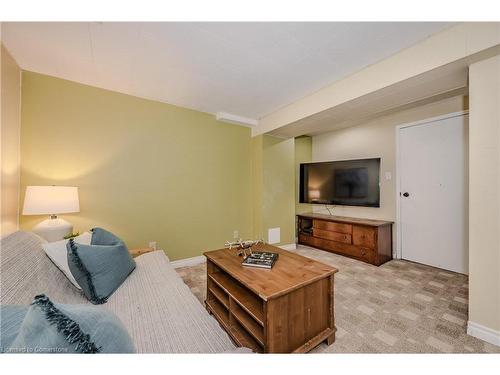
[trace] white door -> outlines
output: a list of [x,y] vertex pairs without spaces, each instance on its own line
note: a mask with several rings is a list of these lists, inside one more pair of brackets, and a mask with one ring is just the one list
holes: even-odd
[[450,117],[400,128],[399,135],[400,219],[401,250],[402,258],[408,260],[456,272],[468,274],[468,115],[455,115]]

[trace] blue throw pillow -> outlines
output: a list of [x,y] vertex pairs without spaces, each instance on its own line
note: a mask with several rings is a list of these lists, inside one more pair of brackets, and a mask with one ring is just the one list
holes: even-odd
[[124,242],[121,239],[112,233],[102,228],[97,227],[92,229],[91,230],[92,235],[91,240],[91,245],[108,245],[110,246],[119,244]]
[[21,306],[1,306],[2,320],[1,330],[2,342],[2,351],[9,353],[135,353],[135,348],[129,335],[125,328],[116,316],[110,312],[102,308],[86,305],[70,305],[54,304],[46,295],[38,295],[34,300],[29,308]]
[[90,245],[79,244],[72,240],[68,240],[67,247],[68,265],[73,276],[82,289],[87,298],[94,304],[101,304],[106,302],[108,297],[118,288],[135,268],[136,264],[131,256],[125,243],[113,234],[101,228],[96,228],[92,230],[92,239]]

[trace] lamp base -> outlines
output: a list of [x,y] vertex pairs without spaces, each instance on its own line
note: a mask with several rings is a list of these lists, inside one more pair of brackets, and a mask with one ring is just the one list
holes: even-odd
[[64,239],[64,235],[65,236],[73,231],[73,225],[67,221],[63,219],[59,218],[51,218],[45,220],[38,224],[33,228],[33,232],[40,236],[49,242],[53,242],[58,241]]

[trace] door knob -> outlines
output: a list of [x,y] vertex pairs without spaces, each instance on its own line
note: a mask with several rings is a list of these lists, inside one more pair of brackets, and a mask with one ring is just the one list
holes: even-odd
[[409,197],[410,194],[408,192],[404,192],[403,195],[405,197]]

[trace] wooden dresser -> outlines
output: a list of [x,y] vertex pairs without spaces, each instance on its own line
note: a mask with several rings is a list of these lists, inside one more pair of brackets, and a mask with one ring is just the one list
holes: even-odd
[[378,266],[392,259],[392,226],[393,222],[389,221],[362,219],[310,213],[306,214],[297,215],[297,223],[298,243],[354,258]]
[[259,244],[254,246],[253,250],[267,251],[279,253],[279,258],[272,269],[245,267],[241,265],[243,258],[236,254],[236,249],[223,249],[203,253],[207,259],[207,289],[206,308],[218,321],[231,337],[237,345],[251,348],[254,352],[276,353],[307,352],[325,340],[329,346],[335,340],[334,307],[334,274],[337,269],[314,260],[270,245]]

